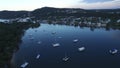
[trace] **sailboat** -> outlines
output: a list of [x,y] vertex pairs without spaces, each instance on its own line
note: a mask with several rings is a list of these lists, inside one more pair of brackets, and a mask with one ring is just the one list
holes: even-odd
[[65,53],[65,57],[61,60],[65,61],[68,61],[69,59],[69,58]]

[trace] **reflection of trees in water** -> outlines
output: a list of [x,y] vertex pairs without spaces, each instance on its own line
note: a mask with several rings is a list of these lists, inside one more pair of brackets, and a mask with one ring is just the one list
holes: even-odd
[[19,46],[18,48],[19,43],[23,42],[21,41],[21,37],[24,35],[24,31],[31,27],[34,28],[41,26],[39,24],[39,23],[34,24],[32,23],[16,23],[8,24],[0,23],[0,68],[4,68],[5,67],[9,68],[10,66],[10,61],[12,57],[14,51],[18,50]]
[[109,28],[116,30],[120,30],[120,23],[112,22],[113,23],[108,23],[106,27],[107,29],[111,29]]
[[82,22],[80,25],[78,22],[75,22],[71,24],[70,21],[68,21],[65,23],[62,22],[58,23],[52,23],[52,21],[50,22],[48,22],[48,24],[52,24],[65,25],[77,27],[83,28],[86,27],[90,28],[91,31],[94,31],[96,29],[103,28],[107,30],[105,31],[109,31],[111,29],[116,30],[120,30],[120,23],[112,22],[104,24],[103,25],[105,26],[100,26],[96,25],[99,23],[93,23],[90,25]]
[[111,29],[116,30],[120,30],[120,23],[115,24],[117,23],[113,24],[109,23],[111,24],[107,24],[106,26],[102,27],[92,26],[88,26],[85,24],[78,24],[73,26],[77,27],[75,26],[80,26],[80,28],[86,27],[90,28],[91,31],[94,31],[96,29],[103,28],[107,30],[105,31],[109,31]]

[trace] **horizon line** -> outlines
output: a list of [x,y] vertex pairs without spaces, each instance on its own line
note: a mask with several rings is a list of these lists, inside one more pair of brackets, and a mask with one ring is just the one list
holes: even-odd
[[[16,9],[11,10],[3,9],[5,10],[0,10],[1,11],[33,11],[37,9],[40,9],[45,7],[54,8],[59,8],[57,9],[61,8],[62,10],[62,7],[53,7],[45,6],[43,7],[34,9],[28,10],[22,9],[14,10]],[[94,8],[96,9],[92,8],[87,9],[89,8],[77,8],[69,7],[65,7],[65,8],[72,9],[78,9],[91,10],[100,10],[104,9],[102,10],[106,9],[110,10],[108,9],[120,9],[120,8],[96,8],[98,9]],[[63,9],[64,9],[64,8],[63,8]]]

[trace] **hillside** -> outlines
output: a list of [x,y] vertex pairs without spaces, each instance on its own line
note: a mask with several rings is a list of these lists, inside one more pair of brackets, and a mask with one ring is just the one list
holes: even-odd
[[77,8],[58,8],[48,7],[44,7],[42,8],[36,9],[32,11],[0,11],[0,18],[3,19],[9,19],[21,17],[25,17],[29,16],[34,17],[37,19],[42,19],[52,16],[58,16],[65,17],[69,16],[82,17],[89,17],[93,16],[98,17],[112,17],[119,18],[120,14],[120,9],[96,9],[98,10],[94,9],[88,10]]
[[0,11],[0,19],[11,19],[21,17],[27,16],[29,11]]

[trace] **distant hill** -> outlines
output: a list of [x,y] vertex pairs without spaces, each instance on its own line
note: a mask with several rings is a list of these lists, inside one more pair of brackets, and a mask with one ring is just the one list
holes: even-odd
[[60,8],[46,7],[42,7],[44,8],[37,9],[33,11],[32,12],[31,14],[37,18],[39,18],[49,16],[71,16],[72,12],[73,13],[83,12],[84,10],[84,9],[70,8]]
[[44,8],[37,9],[33,11],[32,12],[31,14],[37,18],[43,18],[43,19],[50,16],[60,16],[64,17],[65,16],[69,16],[82,17],[82,16],[87,17],[95,16],[96,17],[117,17],[117,19],[120,15],[120,9],[94,9],[88,10],[77,8],[58,8],[46,7],[42,7]]
[[21,17],[27,16],[29,11],[0,11],[0,18],[3,19],[11,19]]
[[44,7],[42,8],[36,9],[32,11],[0,11],[0,18],[8,19],[13,18],[24,17],[31,16],[36,18],[37,19],[42,19],[52,16],[59,16],[64,17],[65,16],[69,16],[82,17],[80,16],[88,17],[92,16],[99,17],[119,17],[120,15],[120,9],[94,9],[88,10],[77,8],[58,8],[48,7]]

